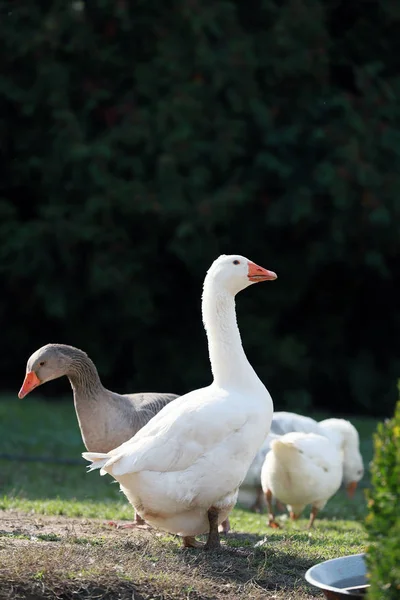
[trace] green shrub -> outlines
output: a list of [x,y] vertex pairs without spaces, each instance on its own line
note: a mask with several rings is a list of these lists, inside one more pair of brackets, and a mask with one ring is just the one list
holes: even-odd
[[369,600],[398,600],[400,596],[400,510],[399,506],[400,498],[400,399],[393,418],[379,425],[374,441],[375,451],[371,469],[372,479],[372,489],[369,493],[369,513],[367,519],[367,527],[370,542],[367,554],[367,562],[371,586]]

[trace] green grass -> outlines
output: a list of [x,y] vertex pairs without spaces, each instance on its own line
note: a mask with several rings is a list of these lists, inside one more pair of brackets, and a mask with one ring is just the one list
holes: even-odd
[[[0,460],[0,509],[14,508],[26,511],[34,510],[39,513],[70,516],[97,517],[124,519],[131,518],[132,510],[113,479],[108,476],[100,477],[97,472],[86,473],[86,462],[82,459],[81,465],[72,465],[4,460]],[[54,402],[29,397],[23,400],[0,398],[0,454],[16,455],[31,458],[43,456],[53,460],[64,459],[81,460],[81,453],[85,450],[80,434],[72,401]],[[364,487],[368,485],[368,468],[354,501],[349,501],[342,490],[333,498],[321,515],[336,519],[346,517],[352,519],[362,519],[365,514]],[[372,434],[377,424],[373,419],[353,418],[353,422],[360,433],[362,452],[366,467],[372,457]],[[246,511],[235,510],[233,520],[241,530],[256,533],[256,528],[260,529],[262,518]]]
[[[366,540],[362,522],[366,513],[364,489],[369,484],[368,464],[372,457],[372,434],[376,428],[376,420],[355,417],[352,421],[360,433],[361,447],[367,473],[353,502],[341,491],[331,500],[316,522],[316,528],[311,532],[305,530],[309,513],[303,513],[304,518],[293,523],[285,518],[281,519],[282,528],[278,530],[266,529],[266,516],[252,513],[239,507],[234,510],[231,517],[233,535],[229,535],[226,543],[232,547],[252,548],[252,578],[264,585],[258,574],[270,569],[278,590],[285,585],[297,590],[295,598],[313,598],[303,579],[306,568],[321,560],[364,551]],[[110,476],[100,477],[97,472],[87,474],[84,461],[77,465],[5,460],[0,460],[0,508],[10,515],[14,511],[37,515],[46,515],[50,519],[58,516],[71,518],[132,519],[133,510]],[[28,457],[43,456],[53,459],[80,459],[80,453],[84,451],[72,401],[52,402],[32,397],[22,400],[6,398],[0,399],[0,453]],[[150,554],[163,571],[158,573],[162,585],[168,587],[163,578],[183,576],[179,554],[179,545],[174,536],[163,535],[156,540],[164,554],[162,561],[156,547],[152,546]],[[56,527],[53,532],[50,524],[47,532],[35,537],[35,543],[62,545],[64,539]],[[25,531],[3,531],[0,525],[0,543],[22,543],[27,535]],[[71,543],[76,547],[76,539],[81,539],[93,549],[98,545],[99,531],[76,533]],[[196,593],[174,597],[206,598],[201,590],[205,580],[203,573],[201,581],[195,578],[193,583]],[[148,572],[145,559],[141,577],[125,572],[124,577],[150,581],[155,575]],[[175,575],[166,573],[165,553],[170,553],[169,564],[174,565]],[[255,550],[254,545],[265,538],[265,546]],[[216,587],[214,597],[220,598]],[[282,598],[290,598],[286,591]],[[258,597],[255,591],[249,597]],[[109,543],[106,531],[105,544]],[[193,585],[188,577],[187,585]],[[327,415],[316,415],[321,419]]]

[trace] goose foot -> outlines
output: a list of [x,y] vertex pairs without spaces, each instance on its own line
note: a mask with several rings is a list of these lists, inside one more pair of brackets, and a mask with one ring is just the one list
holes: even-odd
[[275,521],[273,515],[272,518],[270,517],[268,522],[268,526],[271,528],[277,529],[280,528],[280,525]]
[[106,524],[117,529],[141,529],[146,530],[151,529],[151,526],[146,523],[137,513],[133,522],[123,523],[119,523],[115,521],[108,521]]
[[116,528],[119,529],[136,529],[147,530],[151,529],[151,526],[145,523],[143,524],[139,524],[136,522],[130,522],[132,523],[120,524],[116,524]]
[[219,526],[218,531],[226,535],[230,530],[230,525],[229,518],[228,518],[222,522]]
[[204,547],[204,543],[196,540],[194,536],[183,536],[182,539],[182,546],[185,548],[197,548]]
[[211,507],[208,511],[208,517],[210,528],[207,540],[204,549],[208,551],[212,550],[216,550],[220,549],[220,540],[218,528],[218,511],[215,507]]
[[130,522],[125,524],[121,524],[115,521],[108,521],[104,523],[104,524],[117,529],[126,528],[126,529],[130,528],[134,528],[136,527],[136,523],[134,522]]

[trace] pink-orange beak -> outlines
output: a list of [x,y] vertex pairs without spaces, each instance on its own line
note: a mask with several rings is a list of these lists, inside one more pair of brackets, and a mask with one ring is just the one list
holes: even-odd
[[24,381],[20,390],[17,396],[21,399],[25,397],[28,394],[35,388],[41,384],[41,382],[34,371],[29,371],[26,375]]
[[252,282],[257,282],[271,280],[275,280],[277,277],[276,273],[263,268],[252,262],[248,260],[248,279]]
[[358,484],[356,481],[353,481],[349,483],[346,488],[349,498],[353,498]]

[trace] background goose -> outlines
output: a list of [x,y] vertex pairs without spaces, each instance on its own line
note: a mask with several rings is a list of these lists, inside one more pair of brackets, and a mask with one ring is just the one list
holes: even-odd
[[[102,385],[98,372],[94,364],[85,352],[72,346],[61,344],[47,344],[33,353],[27,363],[25,379],[18,395],[20,399],[43,383],[67,375],[72,387],[75,409],[83,441],[87,450],[95,452],[107,452],[129,439],[136,433],[156,414],[167,404],[179,396],[174,394],[156,393],[119,394],[108,390]],[[128,527],[144,524],[143,518],[136,514],[134,523],[129,523],[121,526]]]
[[294,413],[283,411],[274,412],[270,433],[266,439],[251,466],[240,488],[240,501],[248,503],[253,510],[260,511],[264,504],[264,496],[261,485],[261,469],[266,455],[270,448],[270,444],[274,437],[293,432],[314,433],[325,436],[343,450],[343,482],[349,496],[353,496],[358,483],[362,479],[364,472],[363,462],[359,446],[359,436],[357,430],[347,419],[327,419],[319,422],[309,417]]
[[261,477],[262,488],[266,498],[269,516],[269,527],[279,527],[275,521],[271,502],[272,496],[286,504],[292,519],[298,518],[303,510],[308,504],[312,505],[309,527],[312,527],[318,511],[324,507],[331,496],[335,494],[341,485],[343,469],[342,451],[326,437],[314,433],[292,432],[272,440],[270,450],[267,454],[262,468]]
[[198,546],[195,535],[208,532],[207,549],[220,547],[218,525],[226,519],[236,502],[239,486],[258,450],[268,433],[273,411],[272,399],[248,361],[243,349],[236,319],[234,296],[254,282],[276,279],[275,273],[265,270],[242,256],[228,256],[222,255],[211,265],[204,282],[202,305],[203,320],[207,335],[213,381],[210,386],[190,392],[165,407],[129,441],[108,453],[83,453],[84,458],[92,462],[90,469],[101,469],[100,474],[110,473],[120,484],[121,489],[139,514],[152,525],[183,537],[183,546]]

